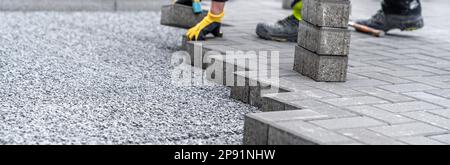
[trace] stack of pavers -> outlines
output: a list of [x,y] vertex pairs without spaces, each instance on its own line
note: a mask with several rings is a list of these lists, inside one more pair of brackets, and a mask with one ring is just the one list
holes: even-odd
[[294,70],[317,81],[326,82],[342,82],[346,81],[346,77],[350,40],[350,32],[348,29],[348,25],[351,8],[350,0],[303,0],[303,4],[302,15],[303,19],[299,25],[298,47],[296,45],[294,66]]

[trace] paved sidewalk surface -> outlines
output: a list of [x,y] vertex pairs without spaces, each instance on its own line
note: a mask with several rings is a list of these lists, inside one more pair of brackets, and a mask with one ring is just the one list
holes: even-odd
[[[352,33],[351,48],[347,83],[330,83],[316,82],[293,71],[295,43],[285,43],[266,41],[257,38],[254,31],[257,21],[273,22],[288,15],[290,11],[281,9],[281,0],[259,0],[257,4],[252,1],[241,0],[231,2],[227,5],[225,23],[233,26],[223,28],[225,34],[224,38],[216,39],[203,42],[204,49],[213,50],[224,52],[228,50],[275,50],[280,51],[281,59],[281,78],[279,86],[284,89],[282,93],[259,96],[251,96],[252,89],[246,88],[236,89],[242,93],[250,93],[250,96],[241,96],[235,93],[232,97],[262,108],[263,111],[275,111],[247,115],[246,123],[247,139],[260,140],[260,144],[370,144],[450,144],[450,21],[449,14],[450,2],[446,0],[423,0],[423,9],[426,25],[424,29],[414,32],[406,32],[394,31],[383,38],[375,38],[364,34]],[[380,8],[380,0],[352,0],[353,6],[352,19],[368,18]],[[252,103],[252,97],[262,97],[263,103],[258,104]]]

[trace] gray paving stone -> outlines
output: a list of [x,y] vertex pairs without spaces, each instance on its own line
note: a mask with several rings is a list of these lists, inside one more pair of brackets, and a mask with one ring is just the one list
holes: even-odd
[[343,118],[333,119],[319,120],[311,121],[311,123],[313,123],[322,127],[333,130],[342,129],[356,128],[371,127],[376,126],[385,125],[385,123],[366,117],[352,117],[348,118]]
[[435,75],[435,74],[428,72],[421,71],[417,70],[385,70],[387,71],[382,72],[393,76],[400,77],[406,77],[423,76],[430,76]]
[[414,102],[410,102],[392,103],[386,104],[374,105],[374,106],[388,111],[395,112],[400,112],[417,111],[430,110],[437,109],[441,109],[442,107],[421,101],[412,101]]
[[268,95],[264,95],[267,96],[276,97],[286,101],[291,101],[309,99],[314,99],[331,98],[335,98],[339,96],[319,89],[307,89],[305,90],[293,92],[277,93],[276,93]]
[[249,87],[250,86],[231,86],[230,89],[230,97],[237,100],[241,101],[245,103],[249,103],[250,92]]
[[398,141],[397,141],[393,138],[387,137],[381,134],[365,129],[350,129],[346,130],[338,131],[342,134],[346,136],[361,142],[363,142],[363,144],[374,145],[398,145],[405,144]]
[[429,124],[432,125],[449,130],[450,130],[450,119],[449,119],[436,115],[426,112],[420,111],[422,112],[412,112],[404,113],[402,114],[413,119],[421,121]]
[[344,109],[329,105],[322,105],[324,106],[313,107],[314,111],[318,112],[324,115],[326,115],[332,118],[337,118],[352,117],[358,115],[356,114],[351,112]]
[[399,140],[408,144],[413,145],[443,145],[445,144],[440,142],[427,137],[419,136],[415,136],[417,137],[410,137],[400,138]]
[[379,88],[394,92],[399,93],[409,92],[422,91],[437,89],[435,87],[431,87],[431,86],[418,83],[410,83],[408,84],[399,84],[391,85],[379,86]]
[[445,82],[441,80],[435,79],[437,78],[425,77],[408,77],[405,79],[407,79],[424,84],[438,88],[450,88],[450,83]]
[[314,139],[306,139],[301,137],[301,136],[287,132],[285,130],[273,128],[274,127],[269,127],[268,136],[268,145],[318,145],[318,143],[314,142]]
[[413,136],[426,135],[442,133],[446,132],[446,130],[444,129],[438,128],[424,123],[418,122],[414,122],[416,123],[411,123],[395,125],[378,127],[370,128],[369,129],[382,134],[392,137],[398,137]]
[[316,83],[312,84],[307,84],[309,85],[312,87],[313,87],[327,91],[341,96],[347,97],[364,95],[364,93],[341,85],[333,83]]
[[436,90],[428,90],[425,92],[430,93],[431,93],[431,94],[447,98],[450,98],[450,89],[438,89]]
[[262,119],[273,122],[287,121],[296,120],[306,120],[321,119],[329,117],[318,112],[311,110],[303,109],[305,110],[297,110],[281,111],[273,112],[255,113],[251,115],[255,117],[255,118]]
[[358,75],[361,75],[370,78],[380,80],[387,82],[394,83],[394,84],[407,83],[408,83],[412,81],[396,77],[395,76],[391,76],[386,74],[374,72],[366,72],[362,73],[358,73]]
[[[263,90],[270,89],[271,87],[270,85],[266,85],[266,84],[260,82],[256,82],[257,85],[255,86],[250,86],[249,89],[249,104],[258,107],[263,107],[264,103],[263,104],[262,92]],[[254,80],[249,80],[252,81]]]
[[369,96],[357,96],[353,97],[345,97],[343,98],[329,99],[324,100],[322,101],[336,106],[346,106],[359,105],[374,104],[378,104],[389,103],[386,101],[375,97]]
[[354,89],[370,95],[384,99],[395,103],[396,102],[407,102],[416,100],[414,99],[401,94],[391,92],[373,87],[363,87],[359,88],[354,88]]
[[[275,97],[270,97],[271,96],[267,97],[262,97],[262,106],[261,110],[264,112],[279,111],[281,111],[286,110],[286,106],[285,101],[281,100],[280,99]],[[296,107],[295,109],[297,109]]]
[[415,121],[398,114],[383,110],[370,106],[364,105],[362,106],[358,106],[348,107],[347,109],[365,116],[367,116],[386,122],[390,124],[396,124],[410,122]]
[[428,64],[431,62],[419,59],[399,59],[397,60],[392,60],[386,61],[392,64],[399,65],[413,65],[424,64]]
[[[272,138],[272,142],[267,142],[267,136],[274,137],[288,137],[290,140],[283,142],[277,142],[280,144],[309,144],[295,139],[299,139],[294,136],[290,136],[283,131],[278,131],[271,129],[271,131],[267,130],[269,126],[277,122],[287,121],[300,120],[315,119],[326,118],[327,116],[321,114],[314,111],[308,110],[295,110],[293,111],[272,112],[262,113],[258,113],[248,114],[245,119],[244,134],[244,144],[249,145],[274,144],[274,138]],[[282,133],[284,135],[278,135]]]
[[304,109],[314,109],[315,107],[319,107],[326,106],[327,104],[318,100],[312,99],[308,99],[306,100],[294,101],[286,102],[290,105]]
[[390,83],[378,80],[372,79],[358,79],[354,80],[350,80],[346,81],[347,82],[341,85],[344,86],[352,88],[359,87],[371,87],[375,86],[386,85],[390,84]]
[[450,107],[450,99],[445,98],[430,94],[422,92],[413,92],[409,93],[405,93],[405,95],[407,95],[411,97],[425,101],[431,103],[442,106],[446,107]]
[[450,144],[450,134],[446,134],[442,135],[430,136],[430,138],[434,139],[447,144]]
[[[269,144],[327,144],[331,144],[348,142],[353,142],[352,140],[342,135],[336,133],[329,130],[324,129],[309,123],[297,120],[298,121],[293,121],[281,122],[277,123],[269,129],[270,134],[269,139]],[[295,138],[295,140],[292,139]]]
[[448,71],[436,68],[434,68],[432,67],[433,63],[429,64],[427,64],[431,66],[419,65],[407,65],[405,66],[410,68],[419,70],[432,73],[440,75],[446,74],[450,74],[450,72]]
[[268,142],[268,131],[269,127],[267,123],[264,122],[254,118],[255,117],[251,114],[245,116],[244,131],[243,145],[266,145]]
[[349,17],[351,10],[351,5],[349,0],[304,0],[303,3],[302,16],[304,20],[318,26],[335,27],[339,27],[346,28],[349,21]]
[[448,118],[450,119],[450,109],[442,109],[438,110],[432,110],[427,112],[429,112],[443,117]]
[[188,29],[194,26],[204,18],[207,14],[207,12],[203,12],[202,14],[194,14],[192,10],[192,7],[182,5],[175,4],[171,5],[167,5],[162,7],[161,10],[161,24],[164,25],[182,28]]
[[296,55],[295,59],[294,70],[317,81],[334,82],[342,82],[346,80],[348,57],[346,56],[324,56],[315,54],[303,48],[296,46]]
[[300,21],[299,26],[298,41],[298,45],[312,52],[322,55],[340,55],[345,56],[349,54],[350,39],[351,37],[350,31],[347,29],[341,28],[319,27],[315,26],[304,21]]

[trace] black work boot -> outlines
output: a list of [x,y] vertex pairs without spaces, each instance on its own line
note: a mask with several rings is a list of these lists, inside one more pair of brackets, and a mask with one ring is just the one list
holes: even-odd
[[191,0],[177,0],[176,3],[179,4],[180,4],[188,6],[192,6],[193,1]]
[[299,24],[299,20],[298,20],[292,15],[290,16],[289,16],[284,19],[278,21],[274,24],[271,24],[259,23],[256,28],[256,33],[259,37],[264,39],[277,41],[286,42],[297,42]]
[[423,17],[420,14],[404,15],[386,14],[382,11],[384,10],[380,10],[371,18],[367,20],[360,20],[356,22],[359,24],[366,25],[366,26],[387,32],[394,29],[399,29],[403,31],[411,31],[419,29],[423,27],[424,25]]

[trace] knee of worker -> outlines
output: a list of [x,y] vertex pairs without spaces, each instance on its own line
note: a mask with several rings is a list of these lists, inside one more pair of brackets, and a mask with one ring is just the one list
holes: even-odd
[[302,0],[295,0],[292,5],[293,14],[294,16],[297,20],[301,20],[302,18],[301,12],[303,5]]

